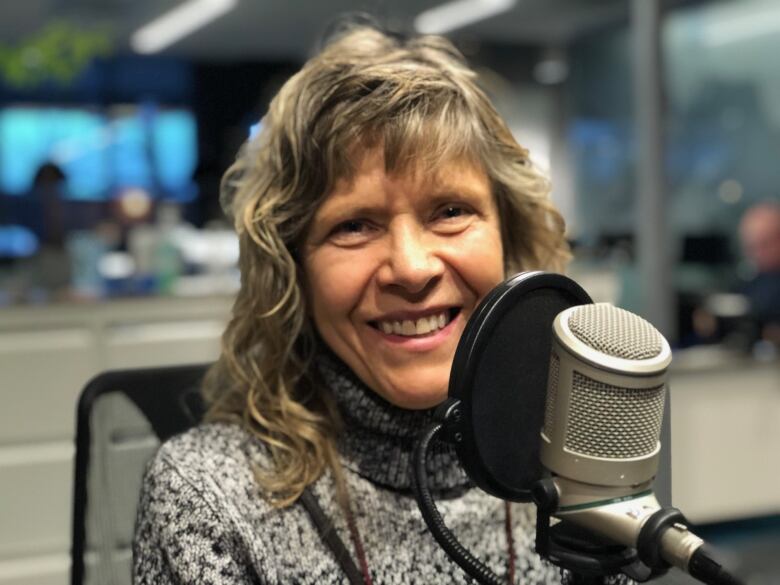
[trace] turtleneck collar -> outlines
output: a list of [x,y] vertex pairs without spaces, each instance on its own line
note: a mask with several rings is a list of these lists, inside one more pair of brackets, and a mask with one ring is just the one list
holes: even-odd
[[[433,409],[417,410],[407,410],[393,405],[370,389],[340,360],[330,352],[323,352],[318,359],[318,365],[325,382],[335,397],[344,425],[338,445],[345,467],[376,483],[389,488],[404,491],[413,489],[412,458],[417,437],[433,420]],[[428,477],[431,490],[441,492],[460,491],[472,485],[459,463],[453,446],[440,442],[432,444],[428,454]]]

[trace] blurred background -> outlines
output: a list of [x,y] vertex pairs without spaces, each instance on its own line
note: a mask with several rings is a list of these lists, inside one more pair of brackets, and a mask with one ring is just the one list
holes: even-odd
[[612,302],[648,318],[667,335],[675,351],[671,382],[671,500],[738,566],[750,585],[780,583],[780,360],[780,66],[780,4],[773,0],[442,0],[23,0],[0,5],[0,397],[0,585],[64,584],[68,581],[74,417],[78,394],[90,376],[107,369],[213,361],[238,281],[238,244],[218,205],[219,180],[243,141],[257,130],[270,98],[346,13],[397,31],[440,33],[454,41],[480,73],[484,85],[520,143],[552,178],[553,198],[565,216],[575,256],[569,273],[597,300]]

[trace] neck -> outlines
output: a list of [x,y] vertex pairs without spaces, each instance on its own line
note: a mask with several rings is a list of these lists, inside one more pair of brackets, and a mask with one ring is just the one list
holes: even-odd
[[[433,409],[417,410],[406,410],[390,403],[370,389],[337,357],[328,352],[321,355],[317,363],[326,384],[333,393],[345,426],[339,438],[338,446],[345,467],[374,482],[388,488],[403,491],[412,490],[412,459],[417,437],[434,421]],[[469,480],[460,466],[453,445],[438,443],[433,445],[428,456],[428,474],[432,490],[440,492],[460,491],[471,486]]]

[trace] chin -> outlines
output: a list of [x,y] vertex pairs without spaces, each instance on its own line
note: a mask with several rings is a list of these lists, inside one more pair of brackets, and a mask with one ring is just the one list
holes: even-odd
[[435,407],[442,403],[447,397],[447,392],[446,387],[442,390],[431,392],[430,387],[422,388],[417,391],[407,389],[401,392],[391,392],[385,395],[386,399],[398,407],[410,410],[421,410]]

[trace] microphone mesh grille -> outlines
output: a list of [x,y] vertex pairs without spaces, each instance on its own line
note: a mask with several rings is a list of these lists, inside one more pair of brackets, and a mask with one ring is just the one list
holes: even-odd
[[573,391],[571,396],[570,415],[565,441],[566,449],[589,456],[613,459],[621,459],[646,456],[654,451],[660,436],[665,396],[665,385],[647,389],[630,389],[613,386],[594,380],[575,371],[573,379]]
[[661,334],[647,321],[632,313],[605,303],[584,305],[571,312],[568,322],[571,332],[581,341],[590,347],[612,357],[633,360],[649,359],[659,355],[663,347]]
[[551,355],[546,404],[544,427],[544,431],[547,436],[551,436],[555,423],[556,404],[559,384],[559,379],[560,359],[556,353],[552,351]]

